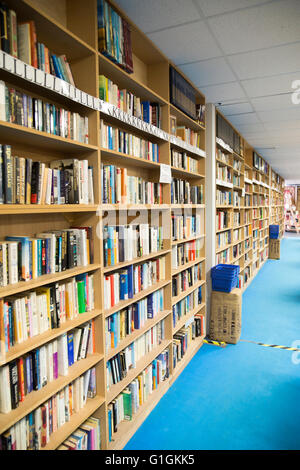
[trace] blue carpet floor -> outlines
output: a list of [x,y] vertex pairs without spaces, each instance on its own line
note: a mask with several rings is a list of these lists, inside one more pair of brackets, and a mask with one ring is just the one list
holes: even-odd
[[246,340],[289,346],[296,340],[300,340],[300,238],[282,239],[281,246],[281,261],[268,260],[243,295],[242,332],[241,341],[236,345],[228,345],[225,349],[206,344],[202,347],[125,447],[125,450],[169,450],[207,449],[226,450],[291,450],[300,449],[300,436],[298,426],[300,419],[300,366],[292,362],[293,352],[273,349],[246,342]]

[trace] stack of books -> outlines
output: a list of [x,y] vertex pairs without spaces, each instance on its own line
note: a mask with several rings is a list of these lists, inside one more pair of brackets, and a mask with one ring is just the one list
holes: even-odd
[[103,120],[100,121],[101,131],[101,146],[105,149],[112,150],[153,162],[160,162],[160,150],[159,145],[150,141],[143,139],[140,137],[132,134],[113,126],[105,124]]
[[50,231],[47,233],[41,233],[32,238],[25,236],[14,236],[6,237],[5,241],[0,241],[0,287],[4,287],[10,284],[31,280],[46,274],[52,274],[79,266],[86,266],[91,264],[93,258],[92,245],[92,231],[91,227],[73,227],[75,228],[65,229],[58,231]]
[[160,104],[148,101],[143,101],[132,93],[125,89],[119,89],[118,85],[114,84],[113,81],[103,75],[99,75],[99,98],[115,106],[130,115],[142,120],[159,128],[161,128],[161,110]]
[[112,204],[163,204],[163,185],[160,183],[145,181],[142,177],[138,176],[128,175],[127,168],[122,168],[111,165],[107,165],[101,164],[102,188],[102,202]]
[[41,389],[61,376],[67,376],[69,369],[74,363],[86,358],[88,352],[93,353],[95,344],[94,329],[91,322],[65,333],[56,340],[50,342],[38,348],[0,368],[0,413],[8,413],[17,408],[26,398],[31,392]]
[[78,429],[69,436],[67,440],[66,440],[59,446],[57,450],[101,450],[101,435],[100,418],[91,417],[83,423]]
[[117,347],[120,342],[135,331],[143,327],[149,319],[155,318],[158,314],[164,310],[164,290],[161,289],[149,295],[145,298],[109,316],[105,322],[106,352]]
[[56,105],[48,103],[41,99],[35,98],[7,85],[4,81],[0,81],[0,100],[3,104],[0,108],[0,120],[34,129],[39,131],[88,144],[88,117],[83,117],[78,114],[56,106]]
[[131,40],[131,33],[130,26],[126,20],[118,14],[112,6],[105,0],[97,0],[98,20],[98,41],[99,51],[111,60],[119,65],[129,73],[133,73],[133,64]]
[[150,329],[143,335],[137,339],[122,351],[107,362],[107,390],[111,389],[111,386],[123,380],[127,375],[130,370],[136,368],[136,363],[159,345],[165,338],[165,321],[163,320]]
[[108,423],[109,441],[112,441],[115,433],[117,433],[119,424],[124,420],[131,421],[136,413],[144,403],[146,403],[151,394],[157,389],[159,385],[169,377],[169,351],[167,348],[135,379],[130,383],[128,387],[123,390],[108,406]]
[[107,309],[113,307],[123,300],[127,300],[132,298],[141,291],[146,289],[165,279],[165,257],[162,257],[150,260],[142,264],[132,265],[114,273],[104,276],[104,308]]
[[89,370],[54,395],[42,405],[37,408],[19,421],[7,431],[0,436],[0,450],[39,450],[47,446],[53,433],[54,433],[67,422],[69,422],[74,413],[78,413],[85,405],[88,398],[94,398],[96,394],[96,387],[95,368]]
[[0,204],[44,204],[48,205],[53,204],[94,204],[93,168],[88,166],[88,160],[69,159],[54,161],[48,165],[42,162],[34,161],[30,158],[25,158],[12,155],[12,150],[10,145],[0,145]]
[[18,22],[16,12],[8,7],[5,2],[1,2],[0,9],[0,21],[1,43],[1,49],[14,57],[19,59],[28,64],[45,72],[53,75],[75,86],[73,77],[70,66],[65,55],[57,55],[51,52],[44,44],[37,41],[37,33],[34,21]]
[[31,291],[23,295],[13,296],[6,298],[0,300],[0,340],[5,352],[8,352],[12,347],[49,330],[58,328],[68,320],[72,320],[76,318],[81,314],[94,310],[94,275],[82,274],[61,283],[54,284]]
[[104,262],[104,266],[113,266],[119,263],[133,260],[140,257],[149,255],[151,253],[161,251],[163,248],[163,227],[151,226],[147,224],[133,225],[104,226],[103,230]]

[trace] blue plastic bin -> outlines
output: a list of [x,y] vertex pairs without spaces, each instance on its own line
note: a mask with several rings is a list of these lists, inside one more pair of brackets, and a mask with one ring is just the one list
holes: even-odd
[[233,288],[237,287],[238,283],[238,279],[240,268],[240,266],[234,265],[223,264],[219,264],[214,267],[211,270],[212,286],[212,290],[230,293]]
[[269,228],[269,235],[270,239],[278,239],[279,237],[279,225],[270,225]]

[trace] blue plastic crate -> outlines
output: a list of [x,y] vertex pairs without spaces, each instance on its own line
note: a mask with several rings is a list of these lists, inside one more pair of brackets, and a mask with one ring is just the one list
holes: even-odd
[[278,239],[279,237],[279,225],[270,225],[269,228],[269,235],[270,239]]
[[238,286],[238,279],[240,268],[240,266],[234,265],[219,264],[211,269],[212,289],[216,291],[229,292],[234,288]]

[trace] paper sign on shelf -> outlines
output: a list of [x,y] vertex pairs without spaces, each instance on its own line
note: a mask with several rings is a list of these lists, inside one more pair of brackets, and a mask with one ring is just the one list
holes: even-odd
[[172,181],[171,167],[170,165],[162,164],[160,166],[160,178],[159,182],[162,183],[166,183],[170,184]]
[[87,94],[85,92],[81,91],[81,104],[86,105],[87,103]]
[[62,84],[61,85],[62,80],[57,77],[55,77],[54,84],[54,91],[58,92],[59,93],[61,92]]
[[73,100],[75,100],[75,88],[74,86],[70,84],[69,89],[69,97]]
[[242,188],[242,197],[246,196],[245,195],[245,190],[246,189]]
[[4,66],[4,52],[0,51],[0,68],[3,68]]
[[62,80],[61,87],[61,93],[66,96],[69,97],[69,84],[66,82]]
[[80,102],[81,100],[81,92],[80,90],[76,88],[75,91],[75,101]]

